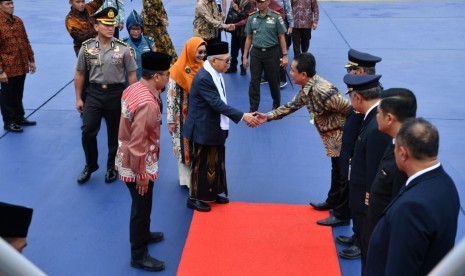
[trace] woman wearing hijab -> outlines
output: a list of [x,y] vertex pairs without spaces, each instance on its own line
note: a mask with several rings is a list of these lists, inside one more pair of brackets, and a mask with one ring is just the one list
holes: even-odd
[[190,166],[191,158],[191,146],[188,140],[182,137],[181,133],[188,111],[188,99],[192,81],[198,71],[202,68],[206,54],[206,43],[201,37],[192,37],[187,41],[179,58],[175,64],[170,68],[170,80],[168,85],[167,102],[167,118],[169,131],[172,136],[173,147],[173,151],[178,160],[179,177],[180,185],[190,188],[191,176],[191,170]]

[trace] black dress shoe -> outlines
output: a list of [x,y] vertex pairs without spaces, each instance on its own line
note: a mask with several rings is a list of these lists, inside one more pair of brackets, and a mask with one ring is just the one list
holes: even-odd
[[156,243],[161,241],[162,239],[163,241],[164,236],[163,232],[150,232],[149,240],[148,243]]
[[226,74],[231,73],[236,73],[237,71],[237,67],[229,67],[227,71],[225,72]]
[[106,183],[110,183],[114,182],[117,178],[118,174],[116,170],[112,168],[111,168],[109,169],[108,169],[105,175],[105,181]]
[[80,184],[82,184],[86,182],[90,179],[92,173],[98,169],[92,170],[86,165],[83,170],[80,174],[77,179],[77,182]]
[[131,266],[139,269],[143,269],[149,271],[160,271],[164,269],[166,264],[162,261],[156,259],[147,254],[145,258],[138,260],[132,259],[131,262]]
[[348,259],[352,260],[357,259],[361,257],[361,249],[357,246],[353,245],[348,248],[340,251],[338,253],[341,258]]
[[351,246],[355,244],[356,239],[355,235],[353,235],[349,237],[345,236],[339,236],[336,238],[336,242],[342,245]]
[[15,132],[18,133],[23,132],[23,129],[18,125],[14,123],[11,123],[6,125],[5,124],[4,129],[11,132]]
[[240,71],[240,75],[246,75],[246,69],[242,67],[242,66],[241,64]]
[[339,219],[336,217],[332,215],[328,217],[328,218],[320,220],[317,221],[317,224],[325,226],[332,226],[332,227],[348,225],[350,224],[350,220]]
[[26,120],[28,119],[24,118],[19,120],[18,120],[17,124],[21,126],[33,126],[37,124],[36,121]]
[[222,197],[224,196],[217,195],[216,198],[215,202],[218,204],[225,204],[229,203],[229,199],[226,197]]
[[207,204],[199,200],[189,198],[187,201],[187,207],[201,212],[209,212],[211,209],[211,207]]
[[328,210],[332,208],[332,206],[330,206],[327,202],[317,203],[313,202],[308,203],[315,209],[319,211],[321,211]]

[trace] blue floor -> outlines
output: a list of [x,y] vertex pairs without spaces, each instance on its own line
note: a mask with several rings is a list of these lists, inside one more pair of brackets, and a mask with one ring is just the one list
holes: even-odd
[[[130,254],[128,236],[130,197],[125,185],[119,181],[109,185],[104,183],[104,170],[98,170],[87,184],[79,186],[75,179],[85,164],[80,139],[80,119],[75,109],[73,78],[75,58],[71,40],[64,26],[64,18],[69,9],[68,1],[43,0],[39,1],[16,1],[15,14],[23,19],[36,56],[37,74],[27,76],[24,103],[30,119],[39,121],[37,126],[26,128],[23,134],[0,133],[0,201],[32,206],[35,210],[24,255],[49,275],[142,275],[146,273],[129,267]],[[384,88],[399,87],[411,88],[417,95],[419,107],[418,115],[429,119],[438,127],[441,136],[440,161],[455,181],[463,204],[465,200],[465,165],[462,159],[465,154],[465,102],[463,66],[465,62],[465,3],[460,0],[416,1],[320,2],[320,21],[317,30],[313,32],[310,50],[317,58],[317,73],[335,84],[342,91],[346,90],[342,80],[349,47],[384,57],[378,68]],[[272,122],[256,129],[250,129],[243,123],[232,125],[227,144],[227,169],[231,201],[306,204],[310,201],[324,200],[329,186],[330,164],[316,129],[308,121],[306,110],[301,110],[281,121]],[[187,191],[178,185],[176,160],[171,151],[171,143],[166,125],[162,125],[160,175],[154,190],[153,230],[165,231],[166,240],[150,247],[150,253],[167,262],[167,269],[157,275],[175,275],[192,216],[192,210],[186,208]],[[164,3],[169,16],[169,30],[178,52],[191,34],[195,1],[171,0]],[[248,76],[225,75],[229,103],[244,111],[248,111]],[[360,275],[359,261],[340,260],[342,275]],[[272,105],[268,87],[263,85],[260,111],[269,111]],[[100,164],[106,163],[106,132],[104,127],[98,139],[101,151]],[[465,236],[465,214],[463,208],[459,218],[457,242]],[[289,100],[299,89],[288,85],[282,92],[282,102]],[[141,0],[126,2],[126,14],[133,8],[140,11]],[[348,226],[333,229],[334,235],[351,233]]]

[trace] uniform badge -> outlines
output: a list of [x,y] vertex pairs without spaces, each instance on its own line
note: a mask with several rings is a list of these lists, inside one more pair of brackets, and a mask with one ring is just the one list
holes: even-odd
[[189,75],[191,72],[191,68],[188,66],[185,67],[185,72]]

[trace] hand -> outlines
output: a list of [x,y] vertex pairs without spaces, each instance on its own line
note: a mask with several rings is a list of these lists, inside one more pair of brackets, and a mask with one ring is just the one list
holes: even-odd
[[315,30],[317,27],[318,23],[314,22],[312,25],[312,29]]
[[156,44],[154,43],[153,42],[151,46],[153,50],[153,52],[157,52]]
[[291,28],[289,27],[287,31],[287,35],[291,35],[292,33],[293,28]]
[[0,82],[3,83],[8,83],[8,77],[6,73],[7,72],[2,72],[4,73],[0,74]]
[[281,61],[280,66],[286,68],[288,64],[288,56],[286,55],[284,56],[279,60]]
[[242,64],[244,69],[247,69],[248,67],[249,62],[247,56],[243,56]]
[[174,123],[169,123],[168,125],[169,133],[172,135],[176,130],[176,124]]
[[29,65],[29,71],[32,75],[33,74],[36,72],[36,66],[34,62],[30,62]]
[[143,196],[147,193],[148,189],[149,180],[152,180],[151,177],[147,177],[146,179],[141,180],[137,179],[136,182],[136,190],[139,194],[139,195]]
[[81,98],[81,100],[77,100],[76,103],[76,108],[79,113],[83,113],[83,110],[84,104],[82,100]]
[[243,118],[243,119],[247,124],[248,126],[253,128],[259,126],[260,124],[259,120],[256,118],[255,117],[253,113],[244,113]]
[[124,23],[119,23],[117,27],[118,27],[119,31],[121,31],[123,29]]
[[256,118],[257,118],[260,124],[263,124],[267,122],[267,118],[266,114],[258,112],[254,112],[253,114],[255,117]]
[[232,31],[236,30],[235,29],[235,25],[234,24],[231,24],[227,25],[227,30]]

